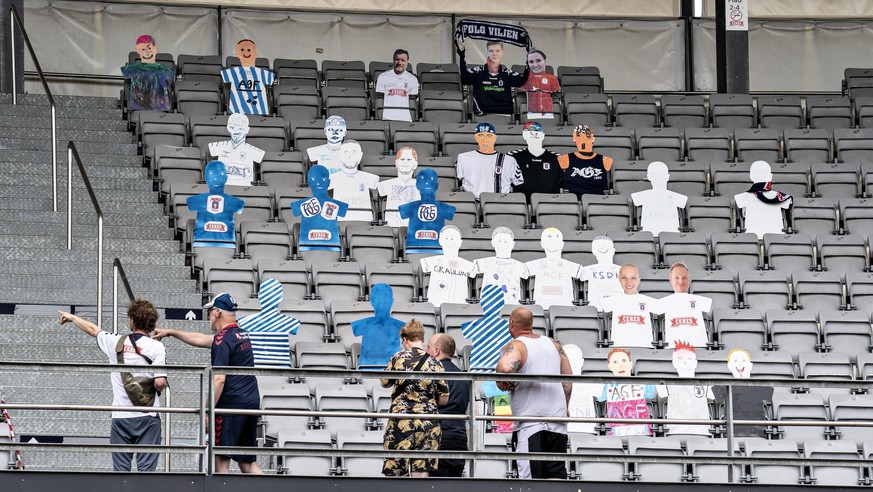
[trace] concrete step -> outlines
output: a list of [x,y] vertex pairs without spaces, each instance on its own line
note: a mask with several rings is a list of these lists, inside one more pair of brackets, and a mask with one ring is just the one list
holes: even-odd
[[[59,95],[53,95],[57,107],[74,108],[92,108],[117,109],[117,98],[111,97],[83,96]],[[19,105],[28,106],[49,106],[48,98],[43,94],[19,94],[17,100]],[[12,94],[3,92],[0,96],[0,105],[12,105]]]
[[[97,280],[93,272],[88,276],[55,274],[51,275],[41,275],[35,272],[31,274],[20,274],[14,275],[6,273],[0,274],[0,282],[6,288],[49,289],[75,289],[97,291]],[[197,282],[191,279],[159,277],[155,275],[144,277],[128,278],[135,293],[142,289],[154,289],[159,287],[168,291],[183,292],[196,292]],[[106,280],[112,279],[108,274]],[[108,284],[104,281],[104,286]]]
[[[4,262],[13,261],[44,261],[48,260],[90,264],[96,260],[96,239],[89,241],[74,238],[74,248],[71,252],[61,248],[0,248],[0,261]],[[185,266],[185,255],[177,252],[141,252],[130,249],[125,249],[121,251],[114,249],[109,249],[107,244],[107,248],[104,252],[107,268],[111,267],[112,258],[118,257],[124,265],[170,265]],[[65,248],[66,241],[64,237],[63,242]],[[128,241],[121,241],[125,243],[131,243]],[[15,242],[13,239],[7,242]]]
[[[179,246],[177,241],[167,240],[146,239],[133,242],[125,239],[104,238],[104,252],[136,252],[169,254],[178,253]],[[19,236],[0,236],[0,249],[17,249],[23,250],[32,249],[49,249],[66,250],[66,238],[17,235]],[[97,247],[97,242],[96,238],[74,238],[74,248],[89,251],[95,251]]]
[[[59,146],[66,146],[67,142],[71,140],[75,142],[77,146],[82,142],[111,143],[135,143],[133,135],[125,129],[115,131],[104,129],[59,129],[57,137]],[[3,138],[28,139],[45,142],[47,148],[51,138],[51,133],[50,128],[36,128],[24,126],[5,128],[3,129]]]
[[[104,200],[100,201],[100,208],[104,214],[113,213],[136,214],[139,210],[144,216],[149,214],[162,215],[164,210],[163,205],[158,203],[156,196],[149,202],[116,202]],[[18,198],[14,200],[8,200],[0,206],[9,207],[14,210],[49,211],[52,207],[52,201],[51,196],[36,198]],[[94,211],[86,192],[74,195],[73,206],[74,211]],[[59,208],[66,205],[66,199],[62,194],[59,198]],[[45,195],[46,191],[42,191],[39,195]]]
[[[75,145],[80,154],[85,153],[89,154],[128,155],[136,155],[137,151],[137,145],[128,140],[127,142],[119,143],[114,143],[95,141],[76,141]],[[50,138],[41,139],[7,138],[5,136],[0,139],[0,149],[9,150],[44,151],[50,151],[51,147]],[[66,150],[66,141],[60,142],[58,147]],[[86,164],[83,157],[83,164]]]
[[[151,190],[149,185],[149,189],[121,189],[101,188],[93,187],[102,210],[104,203],[116,202],[154,204],[158,201],[158,193]],[[17,183],[12,185],[0,184],[0,198],[17,199],[34,197],[46,193],[46,186],[28,186]],[[78,180],[82,187],[76,187],[76,179],[74,178],[73,200],[75,209],[79,201],[90,206],[90,198],[81,180]],[[142,185],[143,181],[133,182]],[[145,181],[146,186],[151,182]],[[64,192],[64,199],[67,197]]]
[[[60,119],[101,119],[122,121],[122,114],[120,109],[102,108],[88,108],[61,106],[57,108],[57,117]],[[48,105],[44,106],[24,104],[26,105],[5,105],[0,105],[0,115],[11,116],[25,116],[38,117],[42,116],[49,117],[49,109]]]
[[[3,264],[1,275],[34,275],[43,274],[48,275],[54,272],[64,271],[64,275],[94,276],[96,272],[96,263],[92,262],[88,264],[53,261],[40,261],[36,262],[24,261],[16,261]],[[191,268],[185,265],[180,265],[126,264],[122,263],[125,272],[131,282],[138,282],[142,279],[149,278],[167,278],[177,280],[182,280],[190,278]],[[111,282],[112,269],[110,261],[105,280]]]
[[[148,180],[148,169],[142,166],[134,167],[129,164],[120,166],[103,165],[99,166],[91,166],[86,170],[93,186],[98,187],[98,178],[111,178],[137,180]],[[40,162],[16,162],[17,168],[9,170],[6,174],[11,181],[23,177],[38,176],[44,179],[39,183],[51,184],[51,164],[49,160]],[[66,182],[66,159],[58,161],[58,180],[61,184]],[[76,169],[74,175],[74,186],[81,180]]]
[[[5,303],[40,305],[50,304],[84,306],[96,304],[95,294],[94,290],[77,290],[4,288],[0,293],[0,302]],[[202,296],[198,293],[183,293],[151,290],[135,291],[138,297],[148,299],[160,307],[177,308],[189,308],[202,305]],[[111,306],[111,286],[103,286],[107,289],[104,301],[107,306]],[[155,285],[152,289],[159,289],[160,285]]]
[[[147,169],[135,170],[125,177],[118,176],[119,171],[129,171],[131,168],[119,168],[108,176],[100,176],[90,170],[88,172],[92,187],[96,190],[130,190],[153,191],[153,181],[147,178]],[[51,174],[45,171],[41,173],[21,174],[6,174],[7,182],[16,187],[25,186],[32,186],[39,187],[38,194],[51,189]],[[59,190],[66,188],[66,178],[65,169],[59,169],[58,184]],[[78,177],[73,177],[73,186],[75,190],[85,190],[84,182]],[[93,167],[93,171],[102,171],[103,167]]]
[[[58,213],[48,210],[10,210],[0,209],[0,224],[19,224],[14,227],[22,227],[29,223],[52,225],[62,228],[66,226],[66,205],[64,200],[60,200]],[[169,223],[168,217],[162,214],[151,214],[123,213],[111,212],[104,210],[104,226],[151,227],[160,227],[167,228]],[[96,213],[92,210],[82,210],[74,201],[73,222],[75,226],[96,225]],[[5,230],[1,228],[2,233],[15,233],[15,230]]]
[[[104,238],[132,240],[161,240],[174,241],[174,232],[163,224],[148,226],[122,226],[106,223],[104,227]],[[0,237],[5,236],[37,235],[45,237],[58,237],[67,238],[66,225],[58,226],[54,224],[32,223],[24,223],[14,230],[8,231],[0,230]],[[85,240],[97,238],[98,230],[95,219],[92,223],[80,224],[74,224],[73,233],[74,241]]]
[[[96,130],[120,132],[128,132],[128,126],[127,122],[113,117],[112,119],[62,118],[56,121],[58,130],[64,129],[69,130]],[[41,129],[50,130],[51,126],[50,116],[47,109],[44,115],[28,116],[8,116],[0,115],[0,127],[4,127]]]
[[[121,155],[101,153],[90,153],[80,152],[80,156],[87,172],[91,167],[98,166],[127,166],[135,168],[142,166],[142,157],[135,155]],[[23,150],[0,150],[0,162],[28,162],[45,163],[46,169],[50,169],[51,157],[51,151]],[[59,168],[61,168],[61,163],[67,163],[66,147],[61,145],[58,149],[58,158]],[[74,175],[78,175],[78,170],[74,169]]]

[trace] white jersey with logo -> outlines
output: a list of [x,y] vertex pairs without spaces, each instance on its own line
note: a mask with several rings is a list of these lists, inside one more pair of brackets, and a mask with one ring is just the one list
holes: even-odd
[[227,175],[226,185],[251,186],[254,176],[254,162],[261,162],[266,152],[261,149],[244,142],[235,148],[231,141],[226,141],[213,142],[208,145],[211,156],[225,164]]
[[758,199],[756,195],[752,193],[745,192],[733,196],[738,208],[742,209],[744,216],[745,231],[757,234],[759,239],[763,239],[764,233],[782,233],[783,223],[782,209],[788,209],[792,206],[793,200],[787,200],[779,203],[769,204]]
[[[136,339],[136,343],[141,353],[150,358],[153,365],[166,365],[166,349],[161,343],[146,336],[141,336]],[[128,335],[114,335],[104,331],[99,331],[96,338],[99,349],[107,356],[110,364],[117,364],[116,347],[119,339]],[[113,390],[113,406],[122,406],[129,407],[134,406],[129,398],[122,382],[120,372],[114,372],[110,374]],[[124,358],[125,364],[134,365],[146,365],[147,361],[137,354],[128,337],[124,345]],[[113,411],[111,416],[113,419],[142,417],[147,416],[156,416],[157,412],[139,412]],[[133,377],[166,377],[166,371],[156,371],[147,373],[132,372]],[[155,397],[154,407],[160,407],[160,397]]]
[[379,176],[359,170],[353,174],[349,174],[345,172],[338,172],[330,175],[329,190],[333,190],[333,199],[347,204],[349,208],[345,216],[338,219],[342,221],[373,221],[372,204],[370,194],[370,189],[375,189],[379,182]]
[[589,305],[597,307],[599,310],[603,310],[602,304],[604,299],[611,296],[623,293],[619,279],[619,274],[620,266],[613,264],[606,265],[596,264],[583,267],[580,272],[580,277],[582,281],[587,282],[587,297]]
[[398,209],[399,205],[415,201],[420,200],[420,194],[416,186],[416,182],[415,178],[405,179],[398,177],[379,182],[378,187],[379,196],[386,197],[386,203],[385,218],[388,226],[395,227],[407,227],[409,220],[401,218]]
[[579,278],[580,265],[571,261],[562,258],[557,259],[542,258],[525,263],[530,275],[535,277],[534,298],[535,303],[546,309],[553,305],[573,305],[574,295],[573,278]]
[[[668,385],[658,387],[659,398],[667,397],[667,409],[665,418],[670,419],[685,420],[708,419],[712,418],[709,411],[709,400],[714,399],[711,387],[702,385]],[[667,434],[700,435],[710,435],[709,425],[691,425],[667,424]]]
[[341,171],[342,167],[340,149],[340,145],[337,145],[335,150],[331,148],[326,144],[318,146],[307,148],[307,155],[310,161],[313,165],[317,164],[326,167],[331,175],[332,174]]
[[657,300],[648,296],[640,294],[622,294],[603,299],[603,311],[612,313],[611,338],[614,347],[651,347],[654,340],[653,330],[650,313],[655,312]]
[[406,71],[399,74],[395,73],[393,69],[382,73],[377,79],[376,86],[376,92],[384,94],[384,98],[382,118],[384,120],[404,121],[411,122],[412,118],[409,109],[402,109],[409,107],[409,96],[418,94],[419,88],[419,83],[417,78],[412,74]]
[[[484,154],[476,150],[459,154],[456,163],[458,179],[462,181],[462,190],[473,193],[477,200],[481,192],[489,192],[508,193],[512,191],[512,185],[519,185],[524,183],[523,174],[514,157],[500,153]],[[498,174],[497,165],[498,159],[503,154],[503,162]]]
[[524,263],[511,258],[500,258],[496,257],[491,257],[481,258],[474,261],[477,269],[477,274],[483,275],[482,286],[491,285],[497,285],[501,287],[504,292],[504,300],[506,304],[518,304],[522,296],[520,284],[520,279],[529,277],[528,271]]
[[680,340],[690,344],[695,347],[707,347],[708,338],[703,313],[711,311],[712,305],[712,300],[706,297],[685,293],[674,293],[657,301],[654,312],[664,315],[665,340],[670,348],[674,348],[674,341]]
[[420,260],[422,271],[430,274],[427,296],[429,302],[438,307],[444,303],[466,303],[468,295],[468,279],[475,276],[475,266],[472,262],[456,256],[450,257],[443,255],[425,257]]
[[687,202],[687,196],[667,190],[659,190],[650,189],[631,194],[635,206],[642,207],[641,218],[641,224],[642,230],[650,232],[657,237],[661,231],[672,232],[679,232],[679,209],[684,209]]

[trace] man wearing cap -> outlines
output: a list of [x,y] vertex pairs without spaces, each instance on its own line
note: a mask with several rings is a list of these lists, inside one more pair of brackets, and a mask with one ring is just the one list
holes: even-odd
[[556,194],[560,192],[563,173],[558,161],[559,155],[543,147],[544,138],[545,136],[543,126],[538,122],[528,122],[524,124],[522,135],[527,144],[526,148],[518,149],[506,154],[515,159],[522,173],[524,182],[520,185],[515,187],[515,191],[524,193],[529,203],[533,193],[539,193]]
[[457,176],[461,183],[462,190],[472,192],[478,201],[481,192],[508,193],[512,191],[512,186],[518,186],[524,184],[524,178],[515,159],[511,156],[495,151],[495,145],[497,137],[495,128],[491,123],[484,122],[477,125],[475,131],[475,140],[479,146],[478,150],[463,153],[459,154],[456,162],[457,170]]
[[[202,307],[207,310],[207,318],[215,335],[171,329],[155,329],[154,338],[159,340],[164,337],[174,337],[192,346],[207,348],[211,348],[211,364],[215,366],[254,367],[254,356],[248,334],[237,325],[236,315],[237,305],[231,294],[222,293],[215,296],[211,302]],[[214,403],[216,408],[245,409],[257,409],[261,406],[256,377],[251,375],[217,374],[213,376],[214,392]],[[256,446],[256,440],[258,417],[253,415],[216,415],[215,424],[215,446]],[[228,473],[231,458],[238,463],[240,470],[244,473],[261,474],[262,470],[256,461],[256,455],[216,455],[215,472],[220,473]]]

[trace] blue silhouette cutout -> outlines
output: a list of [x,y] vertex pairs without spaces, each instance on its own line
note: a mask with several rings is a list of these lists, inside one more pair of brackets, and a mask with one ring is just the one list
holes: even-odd
[[442,254],[442,250],[439,244],[439,231],[444,227],[446,220],[451,221],[455,213],[455,207],[436,200],[435,196],[439,183],[437,173],[428,167],[419,171],[416,177],[416,186],[422,199],[401,205],[397,208],[402,219],[410,219],[406,239],[406,253]]
[[379,283],[371,287],[370,300],[374,310],[375,316],[354,321],[351,325],[354,335],[362,337],[358,368],[373,368],[384,369],[393,355],[401,350],[400,337],[400,331],[406,323],[390,316],[394,300],[392,288],[387,284]]
[[188,209],[196,214],[193,242],[193,247],[212,247],[235,248],[236,244],[234,214],[241,213],[245,205],[245,200],[224,193],[224,187],[227,181],[227,175],[225,165],[222,161],[213,160],[206,166],[204,177],[209,187],[209,192],[187,198]]
[[337,219],[346,215],[349,206],[345,203],[331,199],[328,195],[328,189],[330,181],[328,169],[321,165],[315,165],[308,171],[308,182],[313,194],[310,198],[298,200],[291,203],[291,210],[295,216],[302,216],[298,243],[300,251],[320,250],[325,251],[340,251],[341,244]]

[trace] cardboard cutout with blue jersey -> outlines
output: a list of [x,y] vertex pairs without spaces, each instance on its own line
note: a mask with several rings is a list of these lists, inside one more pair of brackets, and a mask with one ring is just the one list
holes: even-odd
[[338,223],[338,218],[344,216],[348,209],[348,205],[343,202],[336,201],[328,196],[328,189],[330,181],[328,169],[321,165],[315,165],[308,172],[308,183],[313,194],[310,198],[298,200],[291,203],[291,209],[294,215],[302,217],[298,242],[300,251],[331,251],[340,252],[341,246]]
[[283,292],[281,282],[271,278],[267,278],[262,281],[259,289],[258,298],[262,307],[259,313],[242,318],[238,320],[239,327],[248,332],[252,345],[256,367],[275,367],[286,368],[291,367],[289,335],[296,335],[301,323],[296,318],[278,313],[278,308],[283,298]]
[[243,39],[238,42],[236,48],[236,54],[242,66],[227,68],[221,71],[222,81],[230,86],[228,107],[229,113],[238,113],[262,115],[270,115],[270,107],[267,94],[267,87],[271,86],[276,79],[275,73],[265,69],[256,67],[255,63],[257,58],[257,47],[253,40]]
[[223,162],[215,160],[210,162],[205,169],[204,178],[210,189],[209,193],[205,193],[187,198],[187,203],[189,211],[196,213],[193,242],[193,247],[211,247],[236,248],[234,214],[239,214],[243,211],[245,204],[243,199],[224,193],[224,187],[227,180],[227,173]]
[[370,300],[375,316],[354,321],[351,325],[355,337],[362,337],[358,369],[384,369],[393,355],[401,350],[400,337],[400,332],[405,323],[398,319],[390,317],[394,300],[392,288],[387,284],[379,283],[371,287]]
[[453,219],[456,208],[452,206],[436,200],[435,195],[439,185],[438,177],[435,171],[429,168],[424,168],[419,171],[416,177],[416,186],[422,199],[401,205],[398,209],[401,219],[409,219],[406,241],[406,253],[441,254],[442,249],[439,243],[439,232],[447,222]]

